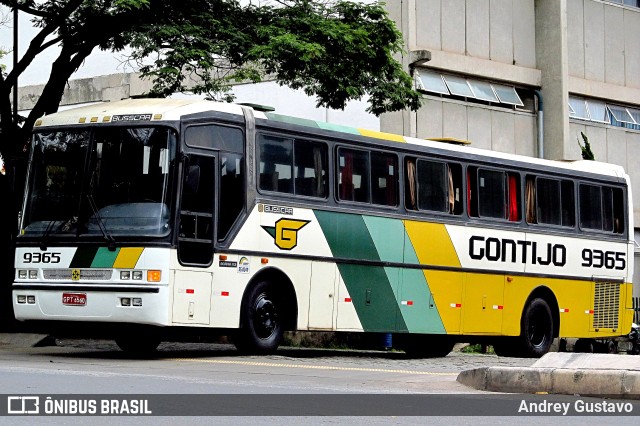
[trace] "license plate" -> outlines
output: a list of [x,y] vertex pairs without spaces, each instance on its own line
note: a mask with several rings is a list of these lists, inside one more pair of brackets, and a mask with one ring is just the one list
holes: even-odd
[[63,305],[82,306],[86,305],[87,298],[85,293],[63,293],[62,297],[62,301]]

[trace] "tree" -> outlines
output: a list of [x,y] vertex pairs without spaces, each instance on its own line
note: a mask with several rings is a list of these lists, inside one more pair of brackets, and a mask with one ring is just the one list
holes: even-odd
[[583,159],[586,160],[595,160],[595,158],[593,152],[592,152],[590,143],[588,139],[588,138],[584,132],[580,132],[582,138],[584,142],[584,145],[581,144],[579,139],[578,138],[578,143],[581,149],[581,154]]
[[[130,59],[139,64],[143,75],[153,79],[154,85],[151,95],[163,96],[187,90],[187,83],[195,78],[196,84],[188,88],[191,92],[208,94],[211,99],[232,100],[228,87],[235,81],[260,81],[270,75],[280,84],[303,90],[316,98],[318,106],[343,109],[347,101],[369,95],[369,111],[376,114],[408,108],[417,109],[420,103],[419,94],[413,89],[411,79],[394,57],[402,48],[402,37],[381,3],[367,4],[343,0],[276,0],[256,6],[252,1],[223,0],[54,0],[39,2],[32,0],[0,0],[1,4],[32,16],[32,21],[40,30],[14,69],[0,77],[0,128],[4,136],[0,151],[6,154],[23,146],[38,117],[57,111],[67,81],[94,49],[121,51],[129,45],[132,49]],[[17,79],[41,52],[55,45],[60,47],[60,53],[54,62],[40,98],[22,124],[11,113],[10,93]]]
[[[267,0],[256,4],[255,0],[0,0],[5,9],[17,8],[21,14],[29,15],[34,26],[40,29],[12,70],[0,70],[0,152],[7,160],[25,156],[30,133],[38,117],[57,111],[68,80],[95,49],[121,52],[128,46],[131,50],[130,60],[138,63],[143,74],[155,81],[150,95],[163,96],[188,89],[213,99],[232,100],[228,87],[235,81],[260,81],[269,76],[280,84],[303,90],[316,98],[317,105],[343,109],[347,101],[369,95],[369,111],[376,114],[408,108],[415,110],[420,106],[420,95],[413,89],[412,80],[393,57],[402,51],[402,37],[380,3],[366,4],[344,0]],[[53,62],[40,97],[27,117],[17,117],[12,113],[11,92],[19,77],[41,53],[54,46],[60,47],[59,54]],[[10,235],[15,227],[15,210],[9,203],[18,202],[20,189],[0,175],[0,196],[3,200],[0,221],[0,255],[7,271],[0,278],[0,285],[7,285],[12,276]],[[7,177],[15,183],[23,181],[15,167],[7,167]],[[0,312],[5,294],[0,294]],[[188,81],[197,81],[193,87]]]

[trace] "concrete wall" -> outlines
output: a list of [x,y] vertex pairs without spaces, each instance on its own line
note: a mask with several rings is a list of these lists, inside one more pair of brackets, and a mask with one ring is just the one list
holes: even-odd
[[[640,9],[596,0],[567,0],[567,12],[568,92],[580,96],[603,99],[610,103],[617,103],[636,107],[640,107]],[[630,176],[634,193],[634,218],[636,225],[640,225],[640,169],[637,162],[640,154],[640,131],[575,120],[571,120],[569,140],[566,144],[565,158],[575,158],[581,156],[577,140],[582,130],[588,136],[596,159],[622,165]]]
[[[440,72],[450,72],[473,76],[487,80],[504,82],[520,86],[540,87],[542,75],[536,64],[535,0],[399,0],[386,3],[390,15],[403,31],[408,51],[427,50],[431,52],[431,59],[425,67]],[[381,130],[422,138],[437,137],[451,137],[468,140],[475,147],[528,155],[536,155],[536,115],[531,112],[523,112],[426,95],[424,106],[416,113],[409,112],[386,114],[381,117]]]
[[[640,169],[636,162],[640,155],[640,131],[569,119],[568,98],[572,95],[603,99],[611,103],[640,107],[640,9],[598,0],[398,0],[387,3],[390,14],[403,30],[407,50],[429,50],[432,58],[424,67],[439,72],[459,73],[473,78],[507,82],[517,86],[539,89],[544,99],[544,157],[551,159],[580,159],[581,155],[578,139],[581,131],[589,137],[597,160],[622,165],[630,175],[633,189],[637,193],[634,199],[634,220],[640,225]],[[444,136],[467,139],[476,147],[533,156],[537,154],[537,119],[534,114],[426,95],[424,106],[416,113],[405,112],[383,115],[380,129],[423,138]]]

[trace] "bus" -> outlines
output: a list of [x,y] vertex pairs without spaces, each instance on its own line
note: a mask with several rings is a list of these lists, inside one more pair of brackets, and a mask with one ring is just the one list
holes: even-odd
[[628,334],[632,324],[633,218],[630,178],[620,166],[592,161],[552,161],[479,149],[466,145],[407,137],[285,116],[256,107],[199,100],[132,99],[77,108],[42,117],[34,126],[24,200],[19,222],[12,293],[15,318],[52,329],[64,325],[72,330],[107,331],[123,351],[150,352],[170,336],[227,335],[242,352],[265,353],[276,351],[286,330],[392,334],[394,346],[414,356],[446,356],[456,342],[483,341],[492,344],[499,355],[539,357],[548,351],[554,338],[604,339]]

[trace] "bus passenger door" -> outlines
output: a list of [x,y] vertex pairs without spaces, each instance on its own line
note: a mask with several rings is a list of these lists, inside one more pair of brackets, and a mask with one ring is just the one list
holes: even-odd
[[215,157],[209,156],[189,154],[183,165],[182,189],[180,193],[178,233],[178,259],[181,265],[176,271],[174,277],[173,322],[183,324],[209,324],[213,276],[210,266],[213,260],[215,172]]
[[314,329],[331,330],[335,329],[334,315],[335,303],[337,296],[335,287],[336,265],[332,263],[312,261],[311,281],[309,297],[309,329]]

